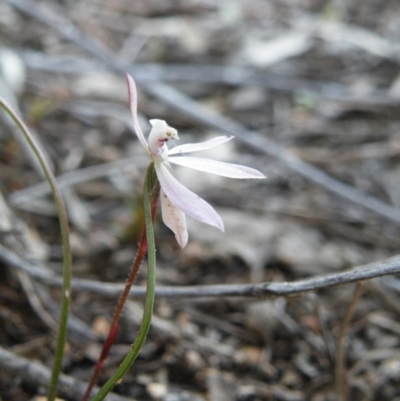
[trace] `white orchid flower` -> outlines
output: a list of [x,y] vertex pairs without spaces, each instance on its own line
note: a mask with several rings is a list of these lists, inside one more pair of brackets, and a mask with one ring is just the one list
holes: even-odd
[[127,73],[128,89],[130,106],[135,132],[141,144],[153,162],[161,188],[160,194],[161,200],[162,217],[164,222],[174,233],[177,241],[182,249],[188,242],[188,235],[186,223],[186,215],[224,231],[223,221],[211,205],[181,184],[176,178],[170,163],[176,164],[225,177],[240,179],[259,179],[266,178],[264,174],[254,169],[244,166],[202,158],[185,156],[182,154],[210,149],[231,140],[234,136],[222,136],[200,143],[182,145],[169,149],[166,144],[169,139],[179,139],[177,130],[169,126],[165,121],[156,119],[149,120],[152,127],[147,142],[139,125],[137,117],[137,92],[135,83],[132,77]]

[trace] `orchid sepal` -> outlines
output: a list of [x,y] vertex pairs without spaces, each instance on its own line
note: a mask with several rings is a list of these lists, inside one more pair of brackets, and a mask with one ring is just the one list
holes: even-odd
[[141,144],[150,157],[151,153],[148,145],[140,126],[138,121],[137,114],[137,91],[135,82],[131,76],[127,73],[126,75],[128,87],[129,102],[131,113],[134,129],[137,136]]
[[194,169],[200,171],[209,173],[229,178],[238,179],[261,179],[265,178],[265,175],[254,169],[246,166],[223,162],[209,159],[183,156],[178,156],[176,157],[169,157],[168,160],[171,163]]

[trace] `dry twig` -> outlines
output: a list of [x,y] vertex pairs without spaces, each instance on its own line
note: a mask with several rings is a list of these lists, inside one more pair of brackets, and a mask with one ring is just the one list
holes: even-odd
[[[257,284],[228,284],[183,286],[179,287],[167,286],[157,286],[156,291],[157,297],[174,299],[185,298],[239,297],[244,298],[270,298],[282,296],[298,295],[302,293],[361,281],[394,274],[400,274],[400,256],[396,255],[390,258],[364,265],[342,272],[323,275],[291,282],[269,282]],[[28,273],[35,278],[50,285],[57,286],[61,285],[61,277],[42,265],[32,265],[7,249],[0,245],[0,259],[11,265]],[[117,297],[123,289],[123,284],[105,283],[84,279],[72,279],[72,286],[75,291],[88,291],[110,297]],[[130,293],[131,297],[145,297],[145,287],[133,287]]]

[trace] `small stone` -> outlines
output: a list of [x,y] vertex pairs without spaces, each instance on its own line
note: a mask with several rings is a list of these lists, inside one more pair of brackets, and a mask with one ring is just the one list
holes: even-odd
[[154,399],[159,400],[157,399],[162,399],[167,393],[167,386],[162,383],[152,382],[147,385],[147,391],[150,396]]
[[187,352],[185,356],[186,358],[186,360],[190,368],[198,370],[204,367],[205,365],[204,361],[200,354],[196,351],[191,350]]

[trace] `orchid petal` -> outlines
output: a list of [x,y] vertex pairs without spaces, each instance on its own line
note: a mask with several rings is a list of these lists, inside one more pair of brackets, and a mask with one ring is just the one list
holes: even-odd
[[186,214],[199,221],[216,227],[223,231],[224,231],[224,226],[221,218],[213,208],[204,200],[181,184],[172,174],[168,169],[173,169],[165,162],[155,162],[155,168],[162,189],[170,201],[174,205]]
[[128,73],[126,74],[128,86],[129,101],[131,112],[134,128],[136,134],[139,140],[144,148],[148,154],[151,154],[147,143],[143,133],[138,122],[137,115],[137,91],[135,82],[131,76]]
[[198,143],[190,144],[185,144],[177,146],[169,150],[169,155],[173,155],[177,154],[193,152],[205,150],[213,148],[230,140],[234,138],[234,136],[220,136],[210,140]]
[[177,156],[173,157],[168,157],[169,162],[201,171],[225,177],[239,179],[261,179],[266,176],[259,171],[249,167],[235,164],[227,163],[209,159],[186,156]]
[[162,189],[160,195],[161,200],[161,204],[162,216],[164,224],[171,229],[174,233],[177,241],[181,248],[185,247],[188,241],[188,233],[186,225],[186,217],[184,213],[174,205],[173,205],[165,194]]

